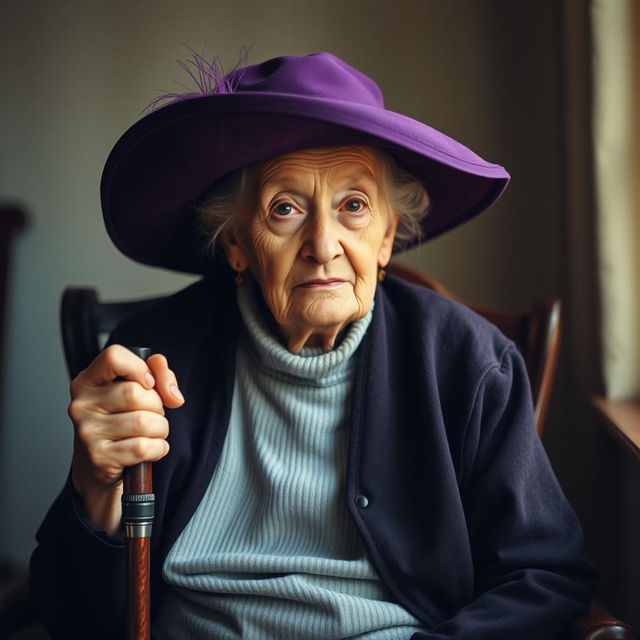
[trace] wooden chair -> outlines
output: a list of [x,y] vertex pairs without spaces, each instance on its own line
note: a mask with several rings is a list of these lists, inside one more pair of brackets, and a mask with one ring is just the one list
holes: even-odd
[[[440,284],[416,270],[402,264],[392,264],[387,268],[387,272],[406,280],[429,288],[445,296],[465,304],[495,324],[516,344],[523,354],[532,386],[537,432],[542,433],[558,355],[561,306],[557,299],[535,303],[527,313],[485,308],[462,300],[448,291]],[[137,310],[158,300],[154,298],[125,302],[100,302],[95,288],[67,288],[63,295],[61,307],[61,328],[67,366],[71,377],[75,377],[100,351],[102,344],[100,336],[108,334],[124,317]],[[612,617],[598,603],[594,602],[588,615],[574,621],[563,636],[568,640],[640,640],[639,636],[626,624]]]
[[514,342],[523,355],[532,389],[537,434],[542,434],[559,352],[561,305],[560,300],[552,299],[535,302],[527,312],[517,312],[484,307],[465,301],[447,290],[441,284],[419,271],[401,263],[392,263],[386,268],[387,272],[409,282],[429,288],[446,297],[461,302],[494,324],[509,338]]
[[[484,307],[464,300],[450,292],[439,283],[416,269],[400,263],[391,263],[386,271],[407,281],[432,289],[445,297],[461,302],[493,323],[516,344],[524,358],[532,390],[536,428],[538,435],[542,435],[548,405],[550,397],[559,353],[560,337],[561,303],[558,299],[535,301],[527,312],[518,312]],[[567,632],[566,638],[586,640],[632,640],[640,637],[625,623],[615,618],[598,602],[594,600],[587,615],[573,621]]]
[[[523,355],[532,387],[537,433],[542,434],[558,356],[561,305],[559,300],[548,300],[536,302],[528,312],[521,313],[482,307],[462,300],[447,290],[440,284],[419,271],[399,263],[393,263],[387,268],[387,272],[410,282],[427,287],[449,298],[462,302],[492,322],[517,345]],[[161,299],[153,298],[124,302],[100,302],[94,288],[69,288],[64,291],[61,306],[61,330],[68,371],[72,380],[101,350],[100,336],[107,336],[122,318]]]
[[162,299],[162,297],[150,298],[121,302],[100,302],[96,290],[92,288],[67,288],[63,293],[60,310],[60,326],[65,358],[70,379],[74,379],[98,354],[102,350],[103,340],[122,319],[141,309]]
[[[447,290],[439,283],[419,271],[401,263],[392,263],[387,269],[388,273],[408,281],[431,289],[444,296],[463,303],[493,323],[517,345],[524,358],[532,388],[537,434],[542,434],[559,352],[561,308],[561,302],[556,299],[535,302],[527,312],[519,312],[483,307],[463,300]],[[71,378],[75,377],[99,352],[101,348],[99,336],[108,334],[122,318],[143,307],[156,302],[160,298],[154,298],[125,302],[99,302],[95,289],[79,288],[69,288],[64,291],[61,308],[61,327],[67,365]],[[574,621],[567,633],[566,638],[585,640],[640,640],[638,635],[626,624],[610,615],[600,604],[594,601],[588,615]]]

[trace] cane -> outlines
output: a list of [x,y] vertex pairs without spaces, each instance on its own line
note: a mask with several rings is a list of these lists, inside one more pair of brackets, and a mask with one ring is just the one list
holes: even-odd
[[[124,469],[123,478],[122,515],[127,545],[127,640],[150,640],[150,538],[154,515],[154,497],[152,483],[152,463],[141,463]],[[151,354],[151,349],[144,347],[130,347],[130,350],[145,361]]]

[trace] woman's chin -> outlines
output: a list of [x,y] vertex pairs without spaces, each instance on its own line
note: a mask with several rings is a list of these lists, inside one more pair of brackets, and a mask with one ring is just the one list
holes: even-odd
[[312,330],[335,327],[339,328],[359,318],[360,317],[359,308],[355,301],[344,299],[328,298],[324,299],[315,299],[312,304],[299,309],[295,314],[297,326],[306,327]]
[[363,306],[355,294],[353,285],[346,282],[337,287],[297,288],[291,297],[289,309],[290,317],[295,318],[302,323],[312,326],[323,326],[348,323],[353,321],[366,314],[369,309],[363,310]]
[[342,286],[333,288],[302,288],[296,289],[281,313],[273,313],[285,342],[291,351],[296,352],[304,346],[321,346],[326,350],[330,350],[341,331],[351,323],[365,316],[372,304],[364,305],[354,294],[353,286]]

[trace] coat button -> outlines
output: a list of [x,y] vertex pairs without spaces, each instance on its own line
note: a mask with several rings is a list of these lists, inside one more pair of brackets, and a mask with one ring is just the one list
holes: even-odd
[[369,501],[367,497],[361,494],[358,494],[355,499],[355,503],[359,508],[363,509],[367,507],[369,503]]

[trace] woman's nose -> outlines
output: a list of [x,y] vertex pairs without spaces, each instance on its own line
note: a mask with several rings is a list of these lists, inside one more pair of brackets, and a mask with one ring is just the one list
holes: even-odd
[[301,250],[302,257],[320,264],[327,263],[343,254],[344,250],[339,238],[339,230],[337,221],[333,220],[329,214],[325,213],[321,213],[313,216],[308,225],[305,235]]

